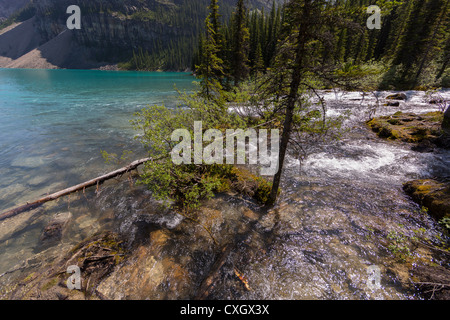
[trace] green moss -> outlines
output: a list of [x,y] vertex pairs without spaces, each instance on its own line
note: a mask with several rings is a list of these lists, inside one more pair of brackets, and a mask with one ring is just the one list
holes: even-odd
[[440,111],[437,111],[433,112],[429,112],[423,115],[426,117],[426,121],[429,122],[433,122],[442,123],[444,119],[444,113]]
[[392,140],[399,140],[410,143],[418,143],[427,140],[433,142],[437,137],[441,135],[441,123],[443,119],[443,112],[431,112],[419,115],[411,114],[405,114],[399,111],[390,116],[384,116],[372,119],[366,123],[380,138]]
[[24,278],[23,282],[25,283],[30,281],[34,278],[35,274],[35,272],[30,273],[26,278]]
[[400,139],[401,137],[401,135],[399,131],[397,130],[391,130],[391,133],[389,138],[392,140]]
[[268,202],[270,193],[272,188],[272,183],[268,181],[261,177],[257,176],[253,174],[249,171],[241,168],[233,167],[232,171],[230,172],[233,183],[233,187],[238,191],[252,197],[260,203],[265,204]]
[[418,191],[416,192],[423,193],[429,193],[431,190],[432,189],[431,185],[420,185],[422,186],[418,186],[416,190]]
[[51,288],[57,285],[59,281],[59,279],[57,278],[52,278],[51,280],[44,284],[41,288],[42,291],[46,291]]
[[387,122],[390,124],[395,125],[399,125],[403,123],[398,119],[394,118],[395,119],[389,119]]

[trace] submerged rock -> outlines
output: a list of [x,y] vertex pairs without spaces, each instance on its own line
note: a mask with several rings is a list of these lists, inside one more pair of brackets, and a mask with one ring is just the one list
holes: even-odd
[[444,118],[442,122],[442,129],[444,134],[442,135],[441,139],[442,145],[446,148],[450,148],[450,105],[445,112],[444,114]]
[[40,243],[52,243],[61,240],[67,228],[67,226],[73,215],[69,212],[65,212],[63,213],[59,213],[54,216],[43,230],[40,239]]
[[[180,264],[175,262],[175,258],[170,257],[162,252],[169,237],[167,230],[155,230],[150,235],[150,241],[149,245],[141,245],[131,254],[125,263],[121,265],[105,279],[99,284],[95,293],[103,299],[160,299],[187,298],[188,290],[188,276],[187,272]],[[161,287],[168,288],[161,297]]]
[[37,156],[34,156],[30,157],[19,157],[13,160],[10,166],[17,167],[33,168],[41,166],[45,164],[45,160],[43,157]]

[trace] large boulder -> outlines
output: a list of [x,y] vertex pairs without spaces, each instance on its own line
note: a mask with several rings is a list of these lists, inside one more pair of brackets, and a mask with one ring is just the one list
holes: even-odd
[[404,93],[397,93],[389,95],[385,98],[388,100],[406,100],[407,98],[406,94]]
[[72,217],[72,214],[69,212],[62,212],[64,213],[59,213],[54,216],[43,230],[40,239],[41,243],[53,243],[61,240],[67,228],[68,224]]
[[442,129],[443,133],[440,138],[440,145],[444,148],[450,149],[450,105],[445,112],[444,115],[444,117],[442,123]]
[[[441,112],[431,112],[423,114],[405,113],[400,111],[388,116],[383,116],[369,120],[366,124],[381,138],[385,138],[391,140],[399,140],[410,143],[426,143],[427,141],[432,144],[441,145],[440,137],[442,134],[441,122],[442,123],[443,116]],[[430,145],[426,148],[429,149]]]
[[400,102],[398,101],[388,101],[383,105],[387,106],[391,106],[396,107],[400,106]]

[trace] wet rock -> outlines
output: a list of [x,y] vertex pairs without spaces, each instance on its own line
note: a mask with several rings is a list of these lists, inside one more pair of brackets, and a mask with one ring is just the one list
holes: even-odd
[[[37,270],[23,276],[18,282],[14,289],[9,291],[3,298],[18,300],[16,299],[61,300],[73,300],[98,299],[99,297],[95,295],[95,289],[102,280],[113,271],[116,266],[121,263],[126,255],[122,247],[122,240],[117,234],[110,232],[103,232],[86,239],[71,249],[65,249],[58,259],[52,259],[48,264],[42,265]],[[81,290],[69,290],[67,287],[67,280],[70,276],[66,271],[69,265],[76,265],[80,268],[81,274]],[[46,256],[46,251],[39,255]]]
[[450,107],[448,107],[444,114],[444,118],[442,123],[442,127],[447,134],[450,135]]
[[445,100],[441,99],[433,99],[427,102],[430,104],[440,104],[445,102]]
[[26,191],[26,186],[17,182],[6,187],[0,188],[0,200],[8,200],[10,199],[18,196]]
[[385,104],[385,106],[390,106],[397,107],[401,104],[400,103],[399,101],[387,101]]
[[202,208],[201,212],[199,215],[198,219],[200,223],[209,228],[213,230],[219,228],[222,223],[224,222],[223,212],[220,210],[215,209],[208,207],[204,207],[206,208]]
[[11,165],[14,167],[20,167],[33,168],[41,166],[45,164],[45,161],[43,157],[36,156],[34,157],[19,157],[12,161]]
[[32,177],[33,178],[27,180],[27,183],[31,186],[37,186],[41,184],[42,184],[48,180],[49,180],[47,176],[41,175],[42,176],[38,176]]
[[[96,291],[98,295],[106,299],[160,299],[187,298],[182,294],[187,294],[187,273],[181,265],[175,262],[173,258],[163,253],[162,250],[169,237],[167,231],[162,230],[158,230],[151,233],[149,245],[143,245],[137,248],[132,254],[129,259],[98,285]],[[161,288],[167,288],[162,291]]]
[[404,191],[411,196],[413,200],[422,206],[428,207],[428,213],[436,219],[439,220],[445,217],[450,217],[450,182],[441,182],[430,179],[425,179],[423,180],[415,180],[405,183],[403,186]]
[[259,215],[255,212],[246,207],[243,207],[242,209],[243,213],[242,214],[249,219],[253,221],[255,221],[259,219]]
[[412,269],[411,274],[411,279],[415,286],[418,292],[422,297],[426,299],[439,300],[450,300],[450,270],[442,266],[436,265],[419,265]]
[[97,230],[99,227],[98,223],[96,218],[89,215],[90,214],[84,214],[86,215],[82,215],[75,220],[75,223],[79,225],[77,226],[81,229],[85,229],[88,228],[92,230]]
[[54,216],[44,229],[40,237],[40,241],[48,243],[60,241],[62,238],[72,217],[72,214],[69,212],[65,212],[63,213],[59,213]]
[[385,98],[388,100],[406,100],[407,98],[406,94],[404,93],[397,93],[389,95]]
[[425,140],[418,143],[418,144],[412,147],[411,146],[411,150],[423,153],[429,153],[434,151],[435,147],[435,145],[428,140]]
[[12,238],[16,235],[29,231],[35,225],[40,221],[40,217],[42,213],[42,208],[38,208],[33,210],[26,212],[4,220],[0,222],[0,242],[6,241],[7,239]]

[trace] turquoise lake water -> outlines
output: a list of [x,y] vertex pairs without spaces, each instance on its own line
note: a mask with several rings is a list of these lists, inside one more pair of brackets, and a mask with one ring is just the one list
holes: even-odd
[[106,165],[101,155],[101,150],[120,154],[123,150],[134,150],[139,156],[140,148],[132,138],[136,134],[129,121],[133,118],[133,114],[149,104],[164,104],[168,106],[175,106],[178,95],[174,87],[181,91],[192,89],[194,79],[189,73],[127,72],[78,70],[52,70],[0,69],[0,212],[28,201],[32,201],[44,194],[54,192],[99,175],[117,166]]

